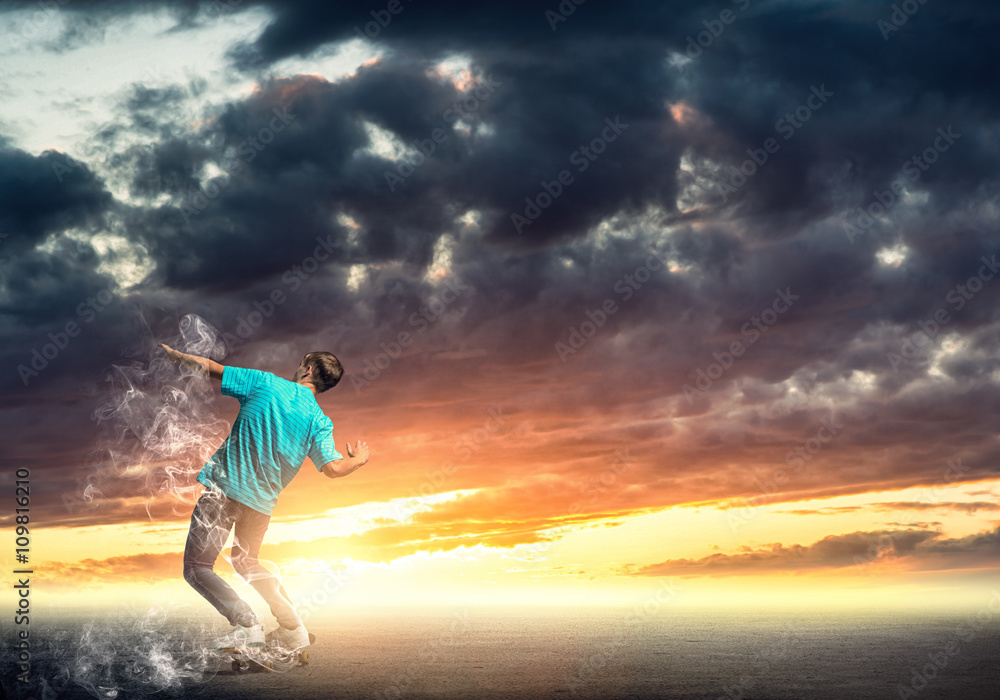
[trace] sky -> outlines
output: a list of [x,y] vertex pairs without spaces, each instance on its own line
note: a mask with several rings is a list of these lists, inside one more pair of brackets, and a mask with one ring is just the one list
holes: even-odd
[[239,407],[213,384],[171,366],[155,348],[159,341],[290,379],[305,352],[330,350],[346,367],[342,383],[319,397],[341,451],[360,438],[371,446],[371,461],[350,477],[330,481],[307,462],[279,500],[261,554],[297,599],[333,604],[634,604],[669,587],[683,604],[984,606],[1000,577],[1000,445],[998,437],[1000,319],[996,6],[973,2],[835,2],[506,3],[130,2],[0,3],[0,401],[4,490],[13,493],[18,468],[30,474],[31,564],[47,601],[118,601],[123,593],[205,606],[181,578],[181,558],[200,468],[225,437]]

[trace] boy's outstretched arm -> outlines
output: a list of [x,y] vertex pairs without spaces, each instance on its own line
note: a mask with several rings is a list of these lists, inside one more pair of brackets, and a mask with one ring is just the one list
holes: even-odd
[[346,476],[364,465],[368,460],[370,456],[370,451],[367,444],[368,443],[358,440],[353,450],[349,442],[345,444],[348,457],[329,462],[322,466],[322,470],[323,474],[330,478],[336,478]]
[[180,363],[195,370],[203,374],[207,374],[211,378],[221,380],[223,374],[224,366],[210,359],[180,352],[175,350],[165,344],[161,343],[157,346],[162,348],[171,362],[176,363]]

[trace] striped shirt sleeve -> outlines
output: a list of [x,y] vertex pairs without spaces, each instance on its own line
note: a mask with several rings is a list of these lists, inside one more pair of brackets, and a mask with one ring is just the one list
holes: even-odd
[[258,384],[264,375],[263,371],[230,366],[225,366],[220,389],[221,393],[238,399],[242,404]]
[[323,464],[333,461],[343,459],[343,455],[336,450],[333,435],[333,425],[329,417],[323,415],[314,422],[313,440],[308,455],[315,465],[318,471],[322,471]]

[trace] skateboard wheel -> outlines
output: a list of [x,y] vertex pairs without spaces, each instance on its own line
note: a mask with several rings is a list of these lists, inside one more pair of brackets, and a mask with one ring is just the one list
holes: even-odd
[[243,670],[239,661],[233,659],[231,666],[233,673],[239,673]]
[[310,655],[308,651],[301,651],[300,654],[300,665],[304,666],[308,664],[310,659]]
[[261,663],[261,666],[267,670],[268,671],[273,671],[273,661],[271,660],[266,660]]

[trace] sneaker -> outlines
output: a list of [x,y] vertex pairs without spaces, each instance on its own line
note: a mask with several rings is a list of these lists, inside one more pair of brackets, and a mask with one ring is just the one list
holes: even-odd
[[279,647],[291,651],[310,645],[309,636],[305,626],[300,624],[298,627],[290,630],[279,626],[274,630],[266,635],[266,641],[269,646]]
[[215,650],[237,649],[245,647],[264,647],[265,643],[264,629],[262,624],[258,624],[247,627],[241,626],[234,626],[233,631],[212,641],[212,645]]

